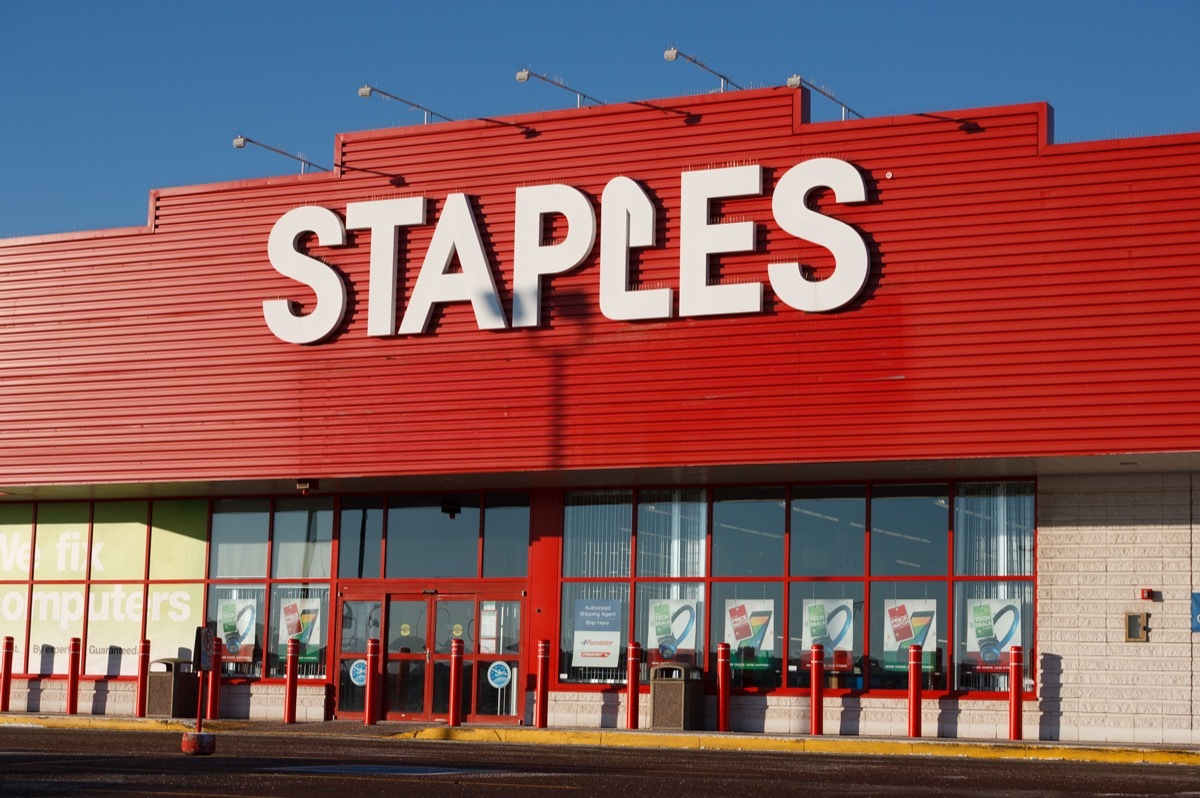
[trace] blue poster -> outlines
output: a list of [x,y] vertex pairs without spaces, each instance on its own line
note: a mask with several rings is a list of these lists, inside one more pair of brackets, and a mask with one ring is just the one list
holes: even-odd
[[1194,632],[1200,632],[1200,593],[1193,592],[1191,604],[1191,630]]

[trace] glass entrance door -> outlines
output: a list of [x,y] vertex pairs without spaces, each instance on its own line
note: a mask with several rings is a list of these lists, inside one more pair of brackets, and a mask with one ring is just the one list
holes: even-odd
[[366,640],[382,640],[383,670],[383,718],[390,720],[427,720],[447,718],[449,712],[451,648],[454,640],[462,640],[464,653],[461,704],[465,718],[485,722],[517,722],[523,711],[523,690],[520,686],[520,635],[522,602],[519,597],[493,592],[444,594],[391,592],[373,595],[347,594],[340,598],[340,637],[338,645],[338,717],[361,717],[365,706]]
[[362,717],[365,706],[365,691],[367,668],[367,640],[379,639],[382,620],[383,602],[378,598],[350,596],[339,597],[338,618],[337,669],[338,673],[336,711],[338,717]]

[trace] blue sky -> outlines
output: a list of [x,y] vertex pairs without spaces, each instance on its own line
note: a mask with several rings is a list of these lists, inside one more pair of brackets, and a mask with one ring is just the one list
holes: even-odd
[[[386,99],[357,97],[356,88],[367,82],[457,119],[574,107],[574,96],[536,81],[520,84],[513,77],[521,67],[548,74],[606,102],[681,96],[716,90],[720,81],[686,62],[666,63],[662,50],[674,45],[746,87],[780,85],[794,72],[834,90],[847,104],[868,117],[1046,100],[1054,106],[1057,142],[1200,131],[1200,3],[1093,0],[869,2],[628,2],[454,2],[430,3],[293,0],[282,2],[64,0],[60,2],[11,2],[0,8],[0,238],[146,224],[148,190],[296,172],[299,164],[259,149],[234,150],[230,140],[239,133],[329,166],[336,132],[422,123],[422,116]],[[840,116],[838,107],[816,97],[815,118]]]

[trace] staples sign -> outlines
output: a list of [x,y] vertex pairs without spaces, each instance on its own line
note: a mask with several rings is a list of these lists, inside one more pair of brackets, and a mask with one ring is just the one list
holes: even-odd
[[[428,224],[426,196],[348,203],[344,219],[332,210],[314,206],[297,207],[283,215],[272,228],[268,244],[269,259],[278,272],[309,287],[316,295],[316,306],[303,315],[286,298],[263,301],[265,322],[277,337],[293,344],[315,344],[331,336],[341,323],[347,308],[347,287],[337,269],[303,252],[299,241],[314,234],[321,246],[345,246],[347,229],[371,231],[367,324],[368,336],[418,335],[424,333],[436,304],[470,303],[480,330],[539,327],[542,281],[575,269],[591,255],[596,245],[597,216],[589,197],[569,185],[551,184],[516,188],[512,276],[512,317],[506,318],[468,195],[456,193],[446,197],[402,318],[397,326],[398,229]],[[862,291],[870,272],[866,243],[853,227],[808,208],[808,195],[819,189],[831,188],[838,203],[862,203],[866,197],[865,182],[856,167],[839,159],[816,158],[794,165],[779,178],[772,195],[773,219],[785,233],[827,248],[835,259],[835,270],[823,280],[812,280],[797,262],[770,263],[766,270],[772,290],[787,305],[805,312],[832,311],[847,305]],[[710,204],[717,199],[762,195],[763,167],[750,165],[683,172],[680,176],[679,317],[761,313],[764,287],[758,282],[710,284],[709,255],[754,251],[756,232],[753,221],[722,222],[711,219]],[[629,257],[632,249],[655,247],[656,202],[638,182],[619,175],[607,182],[600,200],[599,284],[600,310],[608,319],[632,321],[671,318],[674,314],[674,288],[630,288]],[[543,241],[544,219],[560,214],[567,222],[567,235],[553,244]]]

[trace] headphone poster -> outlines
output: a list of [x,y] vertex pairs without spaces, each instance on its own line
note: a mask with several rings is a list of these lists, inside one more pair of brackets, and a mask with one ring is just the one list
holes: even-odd
[[667,599],[650,601],[648,607],[648,626],[651,648],[648,653],[652,661],[696,663],[697,631],[701,619],[699,602],[692,600]]

